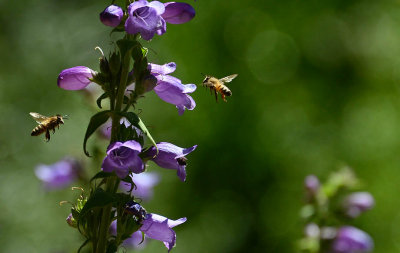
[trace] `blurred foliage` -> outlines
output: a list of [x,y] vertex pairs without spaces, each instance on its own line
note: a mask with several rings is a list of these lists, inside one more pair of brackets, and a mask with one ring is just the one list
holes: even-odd
[[[193,95],[198,107],[180,117],[173,106],[162,101],[153,93],[138,102],[138,108],[143,110],[140,116],[148,125],[156,141],[167,141],[183,147],[199,144],[198,149],[189,156],[187,183],[181,183],[174,173],[151,165],[148,170],[161,172],[163,182],[155,188],[155,198],[145,206],[147,210],[174,219],[186,216],[189,221],[177,228],[177,246],[172,252],[294,252],[294,242],[301,237],[302,227],[299,216],[303,193],[303,179],[309,172],[323,177],[345,164],[352,167],[376,199],[376,208],[357,220],[357,226],[366,231],[374,238],[377,253],[400,251],[400,200],[397,196],[400,173],[400,60],[400,1],[378,1],[309,0],[263,1],[210,1],[200,0],[192,3],[198,13],[195,19],[184,25],[168,25],[166,34],[156,37],[148,45],[152,62],[160,64],[173,61],[179,65],[174,75],[186,83],[201,83],[204,73],[221,77],[234,73],[240,74],[229,86],[233,93],[226,103],[218,102],[201,86]],[[0,46],[1,50],[0,73],[0,170],[0,243],[2,252],[74,252],[83,241],[66,223],[69,207],[57,205],[59,201],[76,199],[76,193],[69,190],[45,193],[32,170],[39,163],[53,163],[67,155],[79,157],[88,164],[89,158],[84,158],[82,148],[84,132],[93,111],[79,92],[60,90],[56,85],[56,77],[62,69],[82,65],[97,69],[98,54],[94,49],[97,45],[106,50],[113,46],[109,37],[110,29],[99,22],[98,15],[109,3],[105,1],[74,0],[68,1],[39,0],[4,1],[0,2]],[[29,135],[35,124],[28,114],[31,110],[45,115],[68,114],[70,118],[48,143]],[[153,241],[141,252],[167,252],[161,242]]]

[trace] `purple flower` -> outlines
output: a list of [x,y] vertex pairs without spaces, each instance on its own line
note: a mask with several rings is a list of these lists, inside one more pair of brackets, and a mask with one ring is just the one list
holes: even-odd
[[44,186],[46,190],[51,190],[60,189],[68,186],[78,178],[78,174],[81,169],[79,163],[75,160],[71,158],[65,158],[55,163],[50,165],[39,164],[35,169],[35,175],[42,181]]
[[304,185],[305,187],[308,192],[312,195],[316,195],[320,187],[320,183],[318,178],[314,175],[309,175],[305,178]]
[[349,217],[354,218],[358,217],[361,213],[370,209],[374,206],[375,202],[373,197],[370,193],[366,192],[357,192],[351,194],[347,196],[343,203],[343,206],[345,210],[345,212]]
[[[132,190],[132,195],[143,200],[148,200],[152,197],[153,193],[153,187],[159,183],[160,179],[157,173],[143,172],[145,173],[137,174],[131,176],[133,181],[136,186],[137,187]],[[122,181],[120,186],[123,190],[127,191],[130,190],[131,186],[130,184]]]
[[157,86],[153,89],[159,97],[166,102],[176,105],[179,115],[181,115],[184,113],[185,109],[192,110],[195,108],[196,104],[192,97],[188,93],[194,92],[197,88],[195,84],[189,84],[183,85],[179,79],[167,74],[174,72],[176,68],[176,64],[173,62],[164,65],[149,64],[149,68],[151,72],[157,79]]
[[157,152],[154,146],[147,151],[147,155],[151,157],[151,160],[155,162],[158,165],[163,168],[169,169],[173,169],[177,170],[177,174],[181,181],[186,181],[186,171],[185,169],[187,160],[185,156],[190,153],[196,149],[197,145],[189,148],[181,148],[173,144],[165,142],[157,143],[157,145],[159,152],[156,157]]
[[100,13],[100,19],[103,24],[107,26],[113,27],[117,27],[120,23],[122,19],[124,14],[122,8],[118,6],[114,5],[109,5],[104,11]]
[[67,90],[80,90],[84,88],[90,84],[92,79],[95,72],[89,68],[84,66],[77,66],[72,68],[66,69],[61,72],[58,77],[57,84],[60,88]]
[[195,11],[193,7],[190,4],[178,2],[166,2],[168,3],[164,3],[165,8],[165,12],[162,15],[163,19],[167,22],[173,24],[180,24],[188,22],[192,19],[193,19],[195,15]]
[[140,229],[139,230],[143,232],[147,237],[157,240],[163,241],[165,246],[168,248],[168,252],[175,246],[176,242],[176,234],[172,228],[183,223],[188,219],[184,218],[181,218],[177,220],[171,220],[165,217],[155,214],[149,213],[143,221]]
[[115,142],[109,145],[107,151],[107,155],[103,161],[102,170],[106,172],[115,172],[119,178],[125,178],[131,172],[138,174],[144,171],[145,167],[142,161],[138,155],[141,151],[141,146],[137,141],[131,140],[123,143],[119,142]]
[[158,1],[147,2],[146,0],[140,0],[136,1],[129,5],[128,10],[128,18],[125,24],[125,29],[129,34],[133,34],[140,33],[143,39],[148,40],[152,39],[156,32],[159,36],[166,32],[166,24],[164,20],[161,16],[165,10],[164,4]]
[[[138,230],[139,231],[134,232],[131,236],[123,241],[123,245],[126,247],[137,249],[143,249],[146,244],[146,238],[142,243],[142,232]],[[115,220],[111,223],[110,230],[110,234],[116,236],[117,232],[117,220]]]
[[373,247],[374,247],[372,238],[368,234],[361,230],[351,226],[345,226],[338,229],[336,237],[332,245],[332,249],[334,253],[364,253],[372,251]]

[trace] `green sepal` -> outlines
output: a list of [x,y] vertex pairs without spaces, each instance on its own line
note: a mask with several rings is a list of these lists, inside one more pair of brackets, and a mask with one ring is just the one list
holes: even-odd
[[109,192],[104,191],[102,188],[97,188],[91,195],[82,209],[80,213],[80,217],[84,216],[86,213],[93,209],[97,207],[103,207],[110,204],[114,203],[116,200],[115,195]]
[[105,110],[107,111],[102,111],[92,116],[88,125],[84,139],[83,145],[83,149],[86,156],[91,157],[86,149],[86,145],[87,141],[91,135],[95,132],[98,127],[99,127],[107,121],[111,114],[111,111],[109,110]]
[[111,73],[115,76],[119,73],[121,66],[121,61],[120,56],[118,52],[115,52],[111,54],[109,62],[109,65]]
[[121,39],[116,42],[120,51],[120,52],[122,56],[126,55],[126,53],[133,49],[133,48],[138,46],[139,43],[135,41],[125,39]]
[[101,171],[99,172],[90,179],[90,183],[91,182],[96,179],[102,179],[115,175],[114,173],[104,172],[105,171]]
[[157,153],[158,155],[158,150],[157,145],[147,128],[145,124],[143,122],[135,113],[131,112],[119,112],[120,115],[124,117],[133,125],[140,129],[148,138],[151,142],[156,148],[157,149]]
[[96,101],[97,104],[100,109],[102,109],[101,102],[102,100],[109,97],[109,94],[106,92],[102,94]]

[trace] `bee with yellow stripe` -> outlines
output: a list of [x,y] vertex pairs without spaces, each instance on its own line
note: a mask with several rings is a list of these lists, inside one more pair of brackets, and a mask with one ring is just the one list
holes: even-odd
[[226,103],[227,101],[225,97],[233,95],[230,89],[224,84],[230,82],[239,75],[235,74],[219,79],[215,77],[207,75],[206,76],[202,83],[202,85],[209,88],[211,92],[214,91],[216,101],[218,101],[218,93],[220,93],[222,98]]
[[49,117],[47,117],[35,112],[30,112],[30,114],[33,118],[39,125],[34,128],[31,133],[31,136],[36,136],[40,135],[45,132],[45,138],[47,142],[50,140],[50,130],[52,130],[54,134],[56,126],[59,130],[59,125],[64,123],[64,117],[66,120],[67,116],[68,115],[62,116],[59,114]]

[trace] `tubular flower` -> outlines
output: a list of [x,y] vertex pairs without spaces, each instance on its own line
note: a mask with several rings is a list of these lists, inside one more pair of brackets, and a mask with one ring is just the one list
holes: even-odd
[[157,143],[157,146],[159,151],[158,155],[156,149],[153,145],[147,152],[147,156],[153,157],[150,159],[158,165],[163,168],[169,169],[173,169],[177,170],[177,174],[181,181],[186,181],[186,162],[187,160],[185,156],[190,153],[196,149],[197,145],[189,148],[181,148],[173,144],[165,142]]
[[149,64],[149,68],[151,72],[157,79],[157,85],[154,89],[155,93],[163,100],[168,103],[173,104],[177,107],[179,115],[181,115],[184,113],[185,109],[192,110],[195,108],[196,104],[192,97],[188,93],[194,92],[197,88],[195,84],[182,84],[180,79],[174,77],[167,74],[174,72],[176,68],[176,64],[172,62],[164,65]]
[[371,238],[368,234],[361,230],[351,226],[346,226],[339,228],[335,239],[332,245],[332,249],[334,253],[366,253],[372,251],[373,247],[373,242]]
[[164,4],[158,1],[147,2],[146,0],[140,0],[134,2],[129,5],[128,10],[128,18],[125,24],[125,29],[129,34],[133,34],[140,33],[143,39],[147,40],[151,40],[155,34],[161,35],[166,32],[166,25],[165,21],[161,16],[165,10]]
[[172,228],[183,223],[187,220],[185,217],[177,220],[171,220],[165,217],[161,216],[157,214],[147,213],[146,218],[142,221],[142,225],[139,230],[144,233],[147,237],[164,242],[164,245],[168,248],[168,252],[175,246],[176,242],[176,234]]
[[107,150],[107,154],[103,162],[102,166],[102,170],[106,172],[115,172],[117,176],[121,178],[125,178],[131,172],[138,174],[144,171],[145,167],[142,161],[138,155],[141,151],[141,146],[137,141],[132,140],[121,143],[119,142],[111,143]]
[[[157,173],[143,172],[145,173],[137,174],[131,176],[134,183],[136,187],[132,189],[132,195],[143,200],[148,200],[152,197],[153,193],[153,187],[159,183],[160,179]],[[120,185],[123,190],[128,191],[131,189],[131,185],[129,183],[121,182],[121,185]]]
[[343,203],[343,207],[345,211],[345,212],[349,217],[354,218],[358,217],[361,213],[370,209],[374,206],[375,202],[373,197],[370,193],[366,192],[357,192],[351,194],[347,196]]
[[66,69],[61,72],[58,77],[57,84],[60,88],[67,90],[79,90],[83,89],[91,83],[91,79],[92,79],[95,72],[89,68],[84,66],[77,66],[72,68]]
[[180,24],[188,22],[192,19],[193,19],[195,15],[195,11],[194,9],[190,4],[178,2],[166,2],[168,3],[164,3],[165,8],[165,12],[162,15],[163,19],[168,23],[175,24]]
[[71,158],[65,158],[55,163],[50,165],[46,165],[42,164],[37,166],[35,169],[35,175],[42,181],[44,186],[46,190],[53,190],[60,189],[66,187],[76,180],[81,169],[80,164],[75,160]]
[[122,8],[118,6],[114,5],[109,5],[104,11],[100,13],[100,19],[103,24],[107,26],[113,27],[117,27],[120,23],[122,19],[124,14]]

